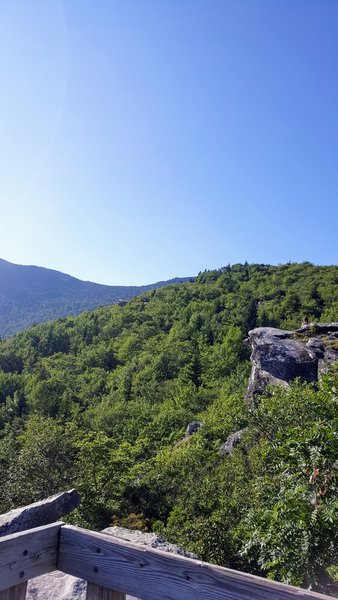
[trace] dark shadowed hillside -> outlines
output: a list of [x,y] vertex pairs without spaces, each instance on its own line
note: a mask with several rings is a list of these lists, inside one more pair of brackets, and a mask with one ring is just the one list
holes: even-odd
[[127,300],[146,291],[182,281],[189,281],[189,278],[178,278],[168,281],[164,281],[142,286],[108,286],[90,282],[86,282],[57,271],[40,267],[17,265],[0,259],[0,337],[6,337],[39,323],[65,316],[76,315],[88,310],[92,310],[101,305],[106,306],[117,302],[121,299]]

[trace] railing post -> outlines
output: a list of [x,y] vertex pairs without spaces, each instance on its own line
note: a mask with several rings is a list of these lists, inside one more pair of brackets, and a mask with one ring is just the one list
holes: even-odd
[[5,590],[0,591],[0,600],[25,600],[26,596],[27,582],[24,582],[19,584]]
[[[127,596],[123,593],[110,589],[88,582],[87,587],[87,591],[86,600],[125,600]],[[2,600],[1,596],[0,600]]]

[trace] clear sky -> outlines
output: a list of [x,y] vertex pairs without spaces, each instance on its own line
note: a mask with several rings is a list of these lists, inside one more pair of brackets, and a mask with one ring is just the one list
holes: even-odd
[[52,267],[84,279],[111,284],[142,284],[238,262],[276,263],[308,260],[317,264],[338,263],[338,0],[1,0],[0,5],[0,191],[1,213],[0,257],[13,262]]

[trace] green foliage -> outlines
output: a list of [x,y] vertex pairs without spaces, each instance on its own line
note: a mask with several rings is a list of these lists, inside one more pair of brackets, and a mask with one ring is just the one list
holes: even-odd
[[[331,580],[337,570],[337,438],[336,373],[323,379],[318,389],[296,383],[289,391],[277,390],[263,399],[259,408],[253,415],[243,400],[250,370],[249,351],[244,341],[249,329],[263,324],[296,329],[306,314],[310,320],[337,319],[338,268],[307,264],[269,265],[238,265],[200,274],[194,282],[154,290],[122,307],[117,305],[35,327],[0,344],[0,512],[75,485],[83,498],[79,509],[69,518],[75,523],[99,529],[113,522],[160,532],[167,538],[198,554],[202,559],[329,592]],[[219,447],[230,434],[246,427],[246,432],[230,458],[219,455]],[[188,438],[183,436],[189,421],[200,420],[204,426]]]
[[15,452],[8,463],[7,477],[5,486],[8,499],[12,505],[28,504],[48,496],[61,490],[70,485],[74,479],[74,453],[72,440],[74,433],[72,424],[65,426],[52,419],[34,415],[29,418],[25,425],[25,429],[13,445]]
[[278,389],[262,401],[252,420],[252,426],[256,428],[259,435],[259,442],[265,449],[266,457],[262,473],[256,476],[254,503],[244,522],[246,541],[242,550],[242,554],[259,563],[268,576],[298,585],[309,586],[324,590],[328,586],[329,576],[327,571],[328,565],[337,564],[338,558],[337,546],[338,516],[338,424],[337,387],[337,372],[324,377],[318,390],[302,384],[294,385],[288,394]]

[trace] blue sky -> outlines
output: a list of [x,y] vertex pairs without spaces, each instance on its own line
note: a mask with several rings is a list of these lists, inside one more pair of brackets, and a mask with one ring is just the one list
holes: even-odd
[[0,191],[1,213],[0,257],[21,264],[34,264],[54,268],[88,280],[112,284],[142,284],[241,261],[274,263],[308,260],[317,264],[337,264],[338,184],[338,2],[332,0],[48,0],[13,0],[0,3]]

